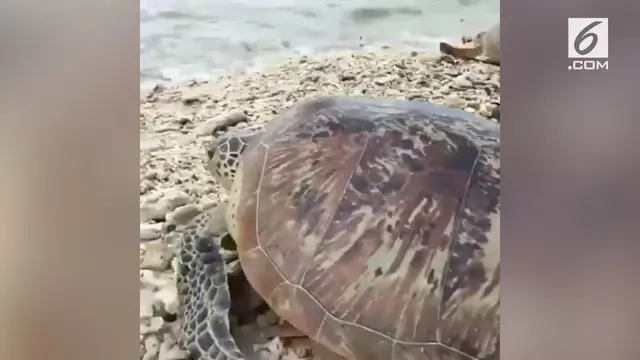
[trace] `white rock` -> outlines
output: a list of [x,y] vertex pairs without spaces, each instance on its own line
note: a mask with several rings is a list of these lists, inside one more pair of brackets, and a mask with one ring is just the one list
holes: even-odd
[[163,318],[158,316],[150,319],[149,326],[149,330],[154,332],[156,333],[162,328],[165,323]]
[[149,197],[144,200],[140,208],[140,222],[147,222],[153,220],[164,220],[168,212],[172,211],[178,207],[189,203],[189,196],[184,191],[176,189],[167,189],[159,196]]
[[189,357],[188,356],[187,352],[183,350],[179,347],[175,338],[172,334],[165,333],[160,348],[158,360],[183,360]]
[[166,124],[158,127],[157,129],[156,127],[156,133],[160,133],[172,131],[179,131],[181,128],[180,124],[176,123],[169,123],[171,124]]
[[149,289],[156,290],[154,289],[164,288],[167,284],[166,280],[158,277],[152,270],[142,269],[140,272],[140,277],[141,287],[144,289]]
[[277,337],[276,337],[269,341],[269,342],[266,347],[269,353],[276,358],[278,358],[282,355],[284,351],[284,347],[283,343],[281,339]]
[[166,221],[171,224],[178,225],[185,225],[191,221],[194,217],[201,213],[201,209],[197,206],[193,204],[188,204],[179,207],[172,211],[166,214]]
[[153,309],[154,295],[152,291],[148,289],[140,289],[140,319],[149,319],[153,317]]
[[140,151],[149,152],[160,150],[166,147],[162,142],[160,139],[141,139],[140,142]]
[[468,73],[464,73],[455,78],[452,82],[452,86],[453,86],[460,89],[469,88],[473,86],[472,82],[468,79]]
[[170,267],[171,261],[174,256],[174,252],[169,248],[167,244],[160,240],[155,240],[145,244],[145,251],[142,257],[141,263],[140,265],[141,269],[146,269],[160,271],[167,271]]
[[145,353],[142,358],[142,360],[151,360],[155,359],[159,352],[160,344],[160,343],[156,336],[149,336],[145,339],[144,344],[144,349]]
[[182,237],[182,234],[178,232],[170,232],[164,236],[163,241],[171,245],[179,245],[181,241]]
[[465,107],[465,101],[455,94],[449,94],[444,100],[444,105],[448,107],[461,109]]
[[208,136],[213,134],[216,129],[222,126],[232,126],[241,122],[247,121],[248,119],[246,115],[243,111],[239,110],[235,110],[229,112],[218,115],[208,120],[201,125],[195,131],[198,136]]
[[188,359],[188,354],[185,350],[180,349],[178,345],[168,346],[163,343],[160,349],[158,360],[181,360]]
[[162,328],[164,324],[164,320],[160,317],[151,317],[153,318],[146,319],[142,319],[140,325],[140,330],[143,335],[154,333],[156,333]]
[[164,232],[164,228],[162,223],[140,223],[140,241],[149,241],[158,239],[162,236]]
[[153,300],[154,306],[158,311],[162,313],[177,314],[178,310],[177,294],[177,290],[175,286],[167,287],[160,290],[154,294],[154,298]]

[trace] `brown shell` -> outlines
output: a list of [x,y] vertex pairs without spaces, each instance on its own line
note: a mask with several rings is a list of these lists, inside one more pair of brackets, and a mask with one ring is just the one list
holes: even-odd
[[466,112],[418,102],[329,97],[301,102],[269,124],[262,138],[253,141],[243,155],[239,204],[236,220],[240,258],[248,280],[278,314],[312,338],[349,359],[419,360],[426,359],[499,359],[499,233],[500,159],[499,125]]

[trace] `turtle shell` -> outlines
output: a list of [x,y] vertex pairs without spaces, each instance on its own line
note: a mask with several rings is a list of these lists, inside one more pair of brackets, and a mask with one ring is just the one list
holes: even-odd
[[310,337],[348,359],[499,359],[499,288],[500,234],[499,230],[500,162],[499,125],[466,112],[421,102],[376,100],[336,97],[326,97],[301,102],[269,123],[262,137],[251,142],[243,154],[239,175],[239,194],[235,216],[239,255],[247,279],[279,315]]

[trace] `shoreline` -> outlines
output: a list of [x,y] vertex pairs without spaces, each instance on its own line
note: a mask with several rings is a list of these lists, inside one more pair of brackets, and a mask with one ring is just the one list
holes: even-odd
[[[175,254],[180,238],[180,228],[198,214],[217,204],[227,196],[205,168],[205,144],[210,141],[216,126],[229,121],[247,121],[234,126],[239,127],[265,124],[282,111],[303,98],[326,95],[343,95],[424,101],[461,109],[487,117],[499,116],[500,88],[500,67],[473,61],[464,61],[434,52],[390,48],[373,51],[349,52],[340,55],[297,57],[261,72],[242,72],[213,79],[172,82],[141,90],[140,109],[140,247],[141,267],[140,358],[146,360],[161,360],[176,359],[177,349],[174,326],[170,331],[162,320],[162,314],[176,310],[175,271],[176,267]],[[237,339],[244,351],[251,353],[251,343],[264,343],[259,321],[240,327]],[[289,352],[287,359],[299,359]],[[276,351],[284,351],[280,343]]]
[[173,79],[150,81],[144,81],[140,78],[140,91],[149,91],[159,84],[166,85],[186,85],[194,81],[214,81],[221,78],[233,77],[246,74],[252,74],[269,73],[275,71],[280,67],[290,62],[294,62],[304,58],[316,62],[330,61],[337,58],[351,55],[352,54],[379,54],[382,56],[389,56],[393,54],[409,53],[414,51],[428,56],[439,57],[440,52],[437,46],[428,48],[405,45],[396,45],[392,46],[384,45],[381,46],[362,43],[359,49],[333,49],[323,52],[308,54],[309,55],[281,53],[263,57],[264,60],[262,66],[249,66],[240,70],[232,70],[216,69],[212,70],[210,74],[201,76],[188,76],[178,79]]

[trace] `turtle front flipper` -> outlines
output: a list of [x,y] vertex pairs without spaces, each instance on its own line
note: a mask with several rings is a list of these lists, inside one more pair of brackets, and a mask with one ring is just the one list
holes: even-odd
[[220,235],[213,229],[223,229],[224,218],[219,216],[223,211],[203,212],[191,222],[185,229],[179,254],[179,268],[177,276],[177,283],[179,306],[179,310],[182,320],[180,339],[180,346],[190,354],[190,360],[241,360],[246,359],[239,349],[230,331],[229,312],[231,301],[224,261],[220,253]]

